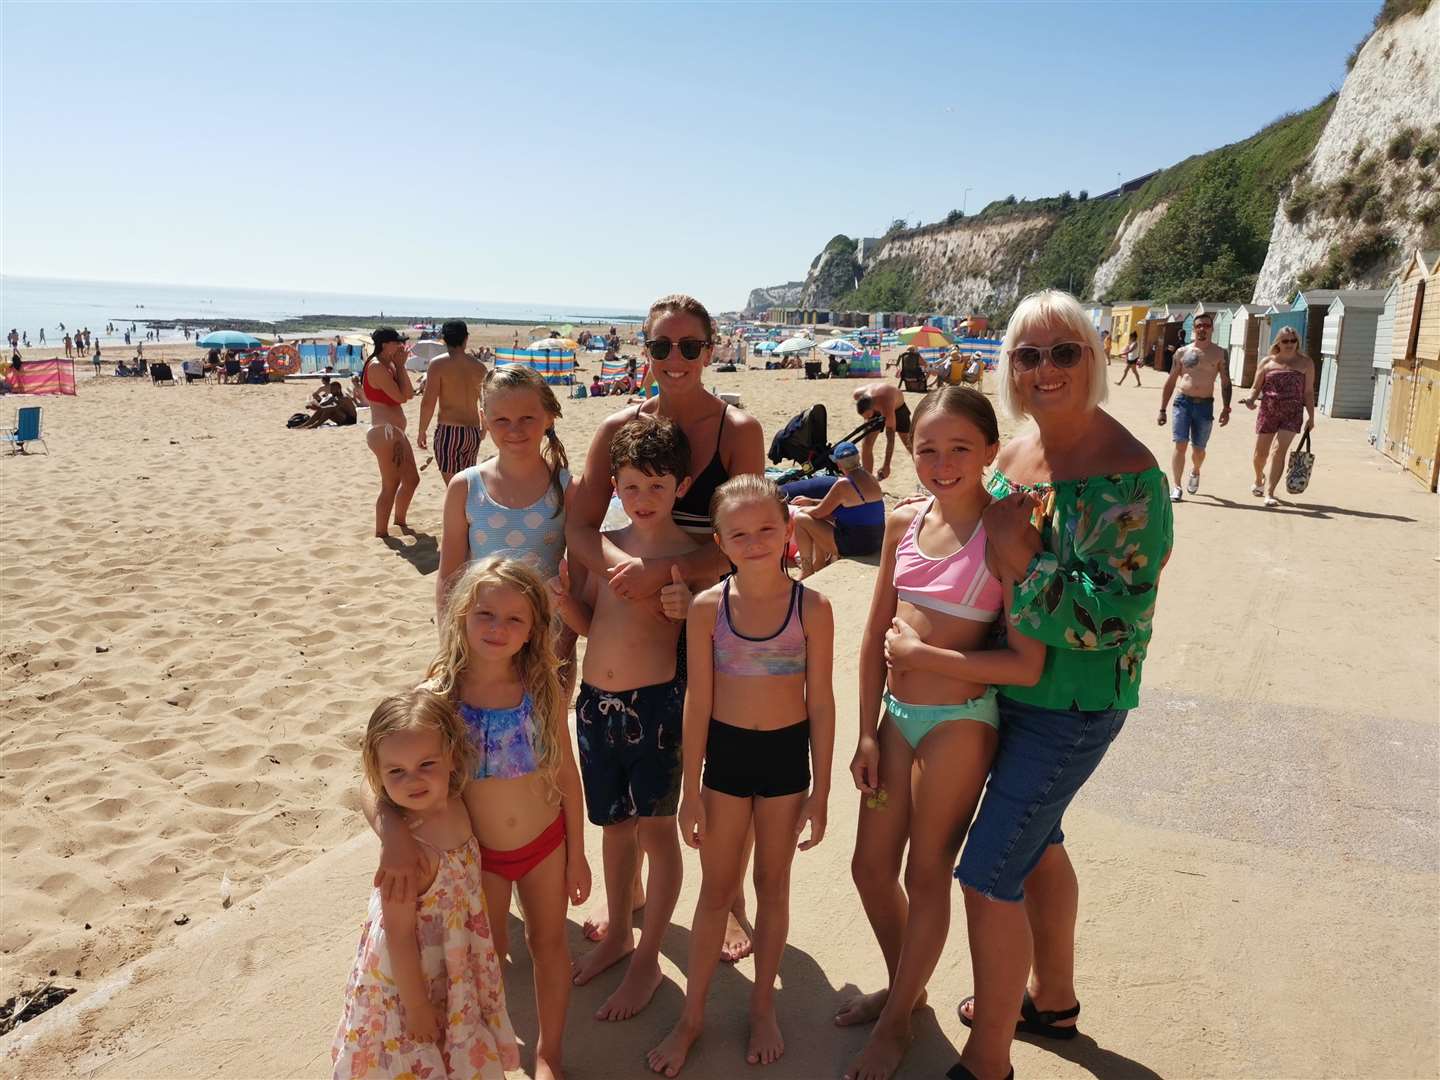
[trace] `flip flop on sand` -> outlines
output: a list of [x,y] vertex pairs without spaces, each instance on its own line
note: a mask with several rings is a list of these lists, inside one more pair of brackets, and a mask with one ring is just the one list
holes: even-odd
[[1281,505],[1279,500],[1273,496],[1267,496],[1264,501],[1264,506],[1268,508],[1273,508]]
[[[1016,1034],[1028,1034],[1052,1039],[1067,1040],[1075,1038],[1078,1034],[1078,1026],[1057,1024],[1057,1021],[1077,1018],[1080,1012],[1079,1003],[1066,1010],[1041,1011],[1036,1008],[1027,990],[1022,1000],[1021,1009],[1022,1019],[1016,1023]],[[964,1026],[971,1027],[973,1022],[964,1012],[968,1004],[973,1011],[974,995],[963,999],[959,1007],[959,1018]]]
[[1252,495],[1258,497],[1262,497],[1264,493],[1262,486],[1259,483],[1252,485],[1251,492]]

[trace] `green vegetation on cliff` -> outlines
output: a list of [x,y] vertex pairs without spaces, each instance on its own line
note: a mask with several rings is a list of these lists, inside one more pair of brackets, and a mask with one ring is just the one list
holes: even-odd
[[1146,297],[1158,302],[1181,302],[1201,297],[1249,297],[1262,267],[1281,193],[1309,158],[1334,105],[1333,95],[1311,109],[1279,119],[1249,139],[1189,159],[1159,173],[1133,196],[1132,209],[1143,210],[1169,200],[1168,212],[1137,242],[1130,259],[1110,290],[1112,296]]
[[[1049,219],[1050,224],[1038,232],[1030,229],[1010,247],[994,250],[983,271],[992,282],[1018,282],[1015,298],[1044,287],[1062,288],[1084,297],[1091,294],[1096,269],[1113,251],[1125,217],[1166,203],[1169,209],[1137,243],[1108,296],[1146,297],[1158,302],[1182,302],[1201,297],[1250,297],[1265,255],[1279,199],[1310,156],[1334,105],[1334,95],[1308,110],[1282,117],[1246,140],[1192,157],[1159,172],[1140,189],[1122,197],[1099,200],[1068,193],[1029,201],[1009,197],[995,201],[968,218],[954,212],[941,222],[908,230],[898,220],[885,237],[921,237],[950,230],[972,228],[1020,217]],[[845,282],[827,281],[837,310],[925,312],[932,309],[935,267],[925,266],[917,255],[871,262],[856,288],[845,289]],[[834,270],[853,265],[854,241],[838,235],[825,247]],[[991,300],[986,312],[999,322],[1007,318],[1015,303]],[[1421,133],[1391,153],[1422,153]]]
[[834,304],[837,311],[863,311],[916,312],[926,310],[927,304],[919,287],[916,260],[910,257],[883,260],[867,272],[857,287],[841,295]]

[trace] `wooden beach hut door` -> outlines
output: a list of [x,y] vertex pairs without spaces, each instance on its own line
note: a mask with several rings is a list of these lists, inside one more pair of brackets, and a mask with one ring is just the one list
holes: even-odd
[[1434,298],[1428,295],[1425,260],[1417,253],[1411,260],[1399,283],[1393,338],[1393,374],[1389,415],[1382,451],[1419,479],[1430,490],[1436,490],[1440,461],[1440,285]]

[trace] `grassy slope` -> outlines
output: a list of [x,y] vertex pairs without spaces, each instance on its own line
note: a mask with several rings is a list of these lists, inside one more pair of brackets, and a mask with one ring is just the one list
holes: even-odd
[[[1313,149],[1333,106],[1333,96],[1306,111],[1281,118],[1245,141],[1192,157],[1160,172],[1138,191],[1117,200],[1072,200],[1067,197],[993,202],[967,221],[979,223],[1039,212],[1054,215],[1057,224],[1025,251],[996,251],[993,264],[997,271],[1024,262],[1020,294],[1052,286],[1087,295],[1096,268],[1113,248],[1116,232],[1125,215],[1170,200],[1170,209],[1142,240],[1110,292],[1178,302],[1207,297],[1248,297],[1263,260],[1280,194]],[[930,306],[914,259],[897,259],[880,263],[850,292],[835,302],[838,310],[926,311]],[[1010,304],[989,313],[998,321],[1008,317]],[[938,231],[946,226],[936,224],[903,235]]]

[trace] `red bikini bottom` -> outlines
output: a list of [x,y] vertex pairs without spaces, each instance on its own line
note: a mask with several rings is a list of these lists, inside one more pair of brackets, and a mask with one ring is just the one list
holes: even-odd
[[521,847],[506,851],[498,851],[481,846],[481,865],[483,871],[496,874],[511,882],[517,881],[528,873],[565,842],[565,824],[563,810],[551,824],[534,839]]

